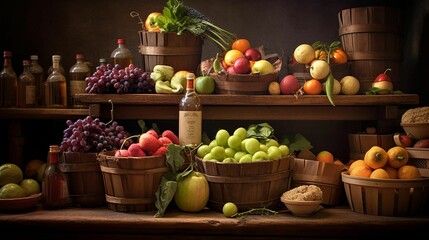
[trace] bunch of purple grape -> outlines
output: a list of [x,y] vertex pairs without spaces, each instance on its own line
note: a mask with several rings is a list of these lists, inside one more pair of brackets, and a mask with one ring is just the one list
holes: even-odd
[[150,73],[144,71],[140,68],[134,66],[134,64],[131,64],[127,67],[123,69],[120,68],[119,64],[116,64],[113,68],[112,64],[103,65],[97,66],[95,71],[92,76],[87,77],[86,80],[87,86],[85,90],[86,93],[97,93],[101,94],[116,93],[155,93],[155,84],[154,80],[150,78]]
[[123,129],[125,128],[114,121],[109,124],[102,123],[98,118],[93,119],[91,116],[87,116],[87,117],[83,119],[79,119],[74,122],[70,120],[66,121],[68,128],[63,131],[63,140],[60,147],[62,152],[99,152],[103,150],[111,150],[120,149],[123,143],[123,148],[126,148],[134,142],[130,139],[125,139],[131,135]]

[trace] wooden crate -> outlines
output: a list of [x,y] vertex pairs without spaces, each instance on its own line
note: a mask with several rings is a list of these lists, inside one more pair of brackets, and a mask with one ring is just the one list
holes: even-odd
[[98,207],[105,206],[106,204],[103,178],[101,173],[100,166],[97,160],[97,153],[65,152],[61,154],[59,166],[60,168],[65,174],[67,178],[70,197],[73,205],[80,207]]
[[377,76],[388,68],[392,71],[388,73],[392,80],[395,89],[400,89],[400,70],[402,55],[402,34],[400,16],[400,10],[392,7],[376,6],[374,7],[361,7],[345,9],[338,13],[339,27],[339,35],[343,48],[348,56],[349,62],[351,62],[351,75],[355,76],[360,82],[360,92],[363,93],[370,88],[372,83]]
[[285,157],[278,160],[268,161],[261,161],[245,163],[225,163],[214,161],[207,161],[200,158],[196,157],[196,164],[198,171],[204,174],[209,184],[210,190],[210,194],[208,203],[208,207],[216,211],[221,212],[224,204],[228,202],[232,202],[236,204],[239,211],[245,211],[254,208],[266,207],[272,209],[279,209],[283,204],[280,199],[282,194],[286,191],[290,189],[291,165],[293,162],[293,157]]
[[162,176],[170,170],[166,165],[166,161],[165,156],[128,157],[114,157],[114,151],[103,152],[98,155],[98,159],[103,177],[106,195],[105,195],[108,208],[115,211],[122,212],[137,212],[156,211],[155,203],[156,199],[155,193],[161,181]]
[[429,190],[429,178],[413,179],[408,180],[396,179],[375,179],[351,176],[346,172],[342,172],[342,179],[349,204],[352,211],[364,214],[387,216],[402,216],[422,214],[428,210]]
[[312,160],[297,158],[294,159],[293,172],[291,182],[291,189],[303,185],[315,185],[320,187],[323,193],[323,199],[322,204],[330,206],[335,206],[339,204],[343,198],[344,194],[344,189],[343,184],[341,180],[341,172],[346,170],[345,166],[320,162],[316,160]]
[[408,164],[414,165],[418,168],[420,172],[423,177],[429,177],[429,148],[406,148],[409,154],[409,160]]
[[393,138],[393,134],[368,134],[364,133],[362,134],[350,134],[348,135],[350,154],[350,159],[353,160],[363,159],[366,152],[373,146],[378,146],[382,148],[387,151],[390,148],[395,146]]
[[176,33],[165,33],[155,32],[139,31],[140,42],[139,51],[142,55],[142,62],[143,66],[142,69],[147,72],[152,72],[155,65],[168,65],[173,67],[176,71],[185,70],[193,72],[197,72],[201,59],[203,41],[201,37],[196,36],[190,33],[185,33],[181,35],[177,35]]

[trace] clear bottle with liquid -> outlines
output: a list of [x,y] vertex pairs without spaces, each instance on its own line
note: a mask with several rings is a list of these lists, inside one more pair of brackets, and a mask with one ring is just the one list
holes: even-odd
[[2,71],[0,73],[0,107],[15,107],[17,104],[17,92],[18,78],[12,66],[12,60],[11,62],[12,55],[12,51],[4,51],[4,63]]
[[53,55],[52,57],[53,67],[53,71],[48,77],[45,83],[45,99],[46,107],[51,108],[67,108],[67,88],[66,77],[61,72],[59,67],[60,65],[60,61],[61,57],[58,55]]
[[119,68],[123,69],[133,63],[133,59],[132,52],[127,47],[125,43],[125,40],[121,38],[117,40],[118,46],[117,48],[113,50],[110,57],[111,57],[111,62],[115,67],[117,63],[121,67]]
[[36,106],[43,106],[45,105],[44,96],[44,84],[46,79],[45,76],[43,67],[38,63],[38,55],[31,55],[30,58],[31,63],[30,67],[30,71],[33,75],[35,79],[35,88],[36,102]]
[[49,159],[47,164],[43,175],[42,186],[42,204],[44,208],[60,208],[67,207],[70,202],[67,179],[65,175],[61,170],[59,166],[59,145],[49,145]]
[[[54,56],[58,56],[59,60],[60,60],[59,69],[62,75],[66,76],[66,73],[64,67],[62,66],[61,59],[61,55],[56,55]],[[52,73],[54,65],[53,67],[53,64],[48,68],[47,75],[48,76]]]
[[32,107],[36,106],[36,88],[35,79],[34,75],[30,72],[30,61],[28,60],[23,60],[23,71],[20,75],[18,81],[18,101],[17,106],[20,107]]
[[195,147],[201,143],[202,131],[202,107],[200,99],[198,95],[195,90],[195,75],[192,73],[188,73],[186,77],[187,79],[186,87],[186,91],[179,104],[179,137],[180,145],[184,146],[188,146]]
[[81,103],[78,99],[74,98],[75,94],[78,94],[85,93],[85,89],[87,86],[86,80],[85,79],[91,75],[91,71],[87,64],[85,64],[84,59],[84,55],[82,54],[76,54],[76,62],[69,70],[69,103],[70,101],[72,107],[77,108],[83,108],[87,106],[88,105]]

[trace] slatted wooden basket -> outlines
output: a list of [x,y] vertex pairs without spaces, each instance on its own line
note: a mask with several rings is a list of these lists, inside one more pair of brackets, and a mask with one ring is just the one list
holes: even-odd
[[402,216],[422,214],[422,213],[427,212],[429,205],[429,178],[413,179],[408,180],[398,179],[375,179],[351,176],[346,172],[342,172],[342,179],[349,205],[352,211],[364,214],[387,216]]
[[177,33],[163,33],[157,32],[139,31],[140,42],[139,51],[142,55],[143,69],[148,72],[153,71],[154,66],[159,65],[159,64],[172,66],[176,71],[185,70],[193,72],[196,72],[201,61],[202,47],[203,39],[190,33],[185,33],[181,35],[177,35]]
[[59,167],[65,174],[67,178],[70,197],[73,204],[79,207],[100,207],[106,205],[105,196],[104,183],[99,164],[97,160],[97,153],[65,152],[61,154]]
[[400,9],[391,7],[377,6],[372,7],[361,7],[345,9],[338,13],[339,27],[339,34],[342,45],[348,56],[351,66],[351,75],[355,76],[360,82],[360,89],[362,93],[369,89],[376,76],[390,67],[389,77],[390,76],[394,85],[394,89],[400,89],[400,68],[402,56],[402,35]]
[[209,161],[196,157],[196,163],[197,169],[205,175],[209,183],[210,190],[210,194],[208,203],[208,207],[218,212],[222,212],[223,205],[227,202],[231,202],[235,203],[240,211],[245,211],[254,208],[266,207],[272,209],[278,209],[282,204],[280,200],[282,194],[286,191],[290,189],[291,165],[293,161],[293,157],[285,157],[278,160],[253,162],[247,163],[225,163],[214,161]]
[[108,207],[112,210],[120,212],[137,212],[156,211],[155,203],[156,199],[155,193],[161,181],[162,176],[170,170],[166,165],[166,161],[165,156],[128,157],[115,157],[113,151],[102,152],[98,155],[98,159],[103,176],[106,195],[105,195]]
[[337,164],[333,164],[321,162],[316,160],[312,160],[297,158],[295,158],[294,161],[293,171],[291,183],[291,189],[303,185],[315,185],[321,188],[323,195],[323,200],[322,204],[329,206],[334,206],[338,205],[341,201],[344,194],[344,189],[343,184],[341,178],[341,173],[347,169],[343,166]]

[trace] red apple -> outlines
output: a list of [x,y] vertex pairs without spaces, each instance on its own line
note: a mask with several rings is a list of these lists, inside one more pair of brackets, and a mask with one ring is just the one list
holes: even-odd
[[236,73],[233,68],[233,66],[229,66],[227,69],[227,73],[230,74],[236,74]]
[[377,76],[374,81],[375,82],[387,81],[391,81],[390,77],[389,76],[388,74],[387,76],[387,71],[391,71],[391,69],[389,68],[387,69],[382,73]]
[[255,48],[250,48],[246,50],[244,54],[247,59],[249,60],[256,61],[261,60],[261,54],[259,50]]
[[281,92],[283,95],[287,95],[294,94],[300,87],[300,85],[297,78],[293,75],[286,75],[280,82],[280,88]]
[[240,74],[246,74],[250,73],[250,64],[249,60],[245,57],[241,57],[236,59],[233,65],[233,69],[235,73]]
[[405,134],[399,133],[395,134],[394,134],[393,138],[395,143],[397,146],[406,147],[412,147],[413,145],[413,141],[410,137]]

